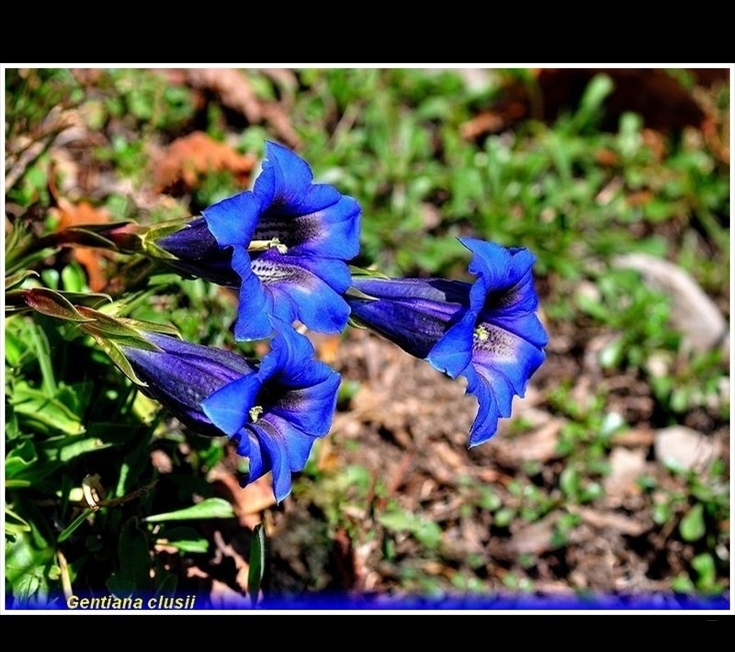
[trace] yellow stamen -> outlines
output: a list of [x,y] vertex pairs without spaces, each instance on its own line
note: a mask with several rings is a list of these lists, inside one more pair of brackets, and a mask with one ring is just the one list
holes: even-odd
[[256,405],[249,410],[249,417],[253,423],[257,422],[257,421],[264,411],[262,406]]
[[486,342],[489,338],[490,335],[488,330],[482,325],[480,325],[475,328],[474,334],[480,342]]
[[275,248],[280,254],[287,254],[288,248],[286,245],[281,243],[278,237],[274,237],[269,240],[252,240],[248,246],[248,252],[260,252]]

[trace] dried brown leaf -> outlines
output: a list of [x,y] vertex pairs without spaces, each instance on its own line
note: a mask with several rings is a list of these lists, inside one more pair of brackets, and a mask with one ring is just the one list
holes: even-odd
[[[96,208],[87,202],[83,201],[78,204],[74,204],[63,198],[57,200],[58,207],[49,210],[59,219],[57,231],[76,226],[92,224],[102,224],[110,222],[109,214],[103,209]],[[90,248],[79,248],[72,249],[72,255],[87,272],[90,289],[94,292],[101,292],[106,286],[107,280],[102,268],[101,260],[111,257],[108,252]]]
[[227,145],[214,140],[202,132],[194,132],[174,141],[165,152],[156,162],[154,176],[156,188],[160,191],[171,189],[181,182],[188,189],[196,186],[201,175],[214,171],[231,171],[240,185],[247,185],[248,178],[256,163],[255,156],[242,155]]
[[[271,124],[283,143],[293,148],[299,148],[302,142],[291,125],[287,108],[276,102],[265,101],[259,98],[249,82],[246,71],[237,69],[203,68],[183,71],[186,83],[196,89],[209,91],[217,97],[223,106],[240,113],[252,124],[267,122]],[[287,89],[296,88],[296,81],[292,72],[287,70],[263,69],[262,72]]]

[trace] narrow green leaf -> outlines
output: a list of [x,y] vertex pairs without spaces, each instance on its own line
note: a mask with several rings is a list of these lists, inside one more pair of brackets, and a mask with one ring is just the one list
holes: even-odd
[[29,480],[10,479],[6,479],[5,483],[5,487],[9,489],[16,488],[26,488],[32,486],[32,482]]
[[32,270],[24,270],[17,273],[6,276],[5,281],[5,289],[7,293],[7,291],[19,286],[28,278],[32,276],[39,277],[38,273]]
[[84,427],[79,417],[63,403],[56,398],[48,396],[45,392],[31,387],[26,382],[20,382],[15,385],[15,393],[11,398],[14,410],[17,415],[22,415],[29,421],[41,424],[52,430],[71,435],[76,435],[84,433]]
[[127,319],[111,317],[103,312],[79,305],[79,311],[83,316],[87,318],[87,322],[82,329],[94,336],[109,337],[118,340],[130,340],[131,344],[135,342],[141,342],[141,348],[155,349],[156,347],[146,341],[139,331],[132,326],[132,321]]
[[57,539],[57,543],[61,543],[67,539],[90,515],[95,511],[89,508],[84,510],[73,520],[71,524],[64,529],[59,535]]
[[6,505],[5,508],[5,529],[6,533],[10,531],[17,533],[22,532],[29,532],[31,528],[30,524]]
[[157,522],[183,520],[198,519],[221,518],[231,518],[235,516],[232,504],[222,498],[209,498],[195,505],[176,511],[147,517],[143,520],[147,522]]
[[204,538],[200,536],[194,528],[183,526],[165,528],[159,533],[156,543],[164,545],[168,545],[176,548],[183,552],[200,553],[204,553],[208,551],[209,547],[209,542]]
[[251,545],[249,561],[248,586],[248,590],[253,606],[257,604],[258,597],[264,573],[265,561],[265,536],[262,524],[259,523],[254,529],[251,541]]
[[168,542],[165,544],[176,548],[182,552],[202,554],[207,552],[209,548],[209,544],[206,539],[200,538],[200,539],[173,541]]
[[86,438],[79,441],[73,442],[60,448],[60,453],[59,458],[61,462],[67,462],[79,456],[87,453],[101,450],[112,447],[113,443],[106,443],[99,439],[95,438]]
[[50,438],[40,444],[39,447],[43,452],[44,455],[49,461],[65,463],[79,456],[87,453],[101,450],[112,447],[112,443],[104,442],[100,439],[91,437],[75,438],[71,438],[64,436]]

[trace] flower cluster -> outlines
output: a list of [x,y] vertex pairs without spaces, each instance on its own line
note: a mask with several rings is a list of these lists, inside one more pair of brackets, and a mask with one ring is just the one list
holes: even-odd
[[499,418],[510,416],[514,396],[523,396],[530,377],[544,361],[547,335],[536,314],[538,303],[531,272],[535,257],[524,248],[508,248],[473,238],[460,239],[472,256],[468,271],[476,276],[474,283],[447,279],[387,278],[352,272],[347,263],[359,253],[361,209],[357,201],[329,185],[314,183],[310,166],[290,149],[268,142],[262,170],[252,188],[205,208],[201,216],[183,223],[161,224],[146,228],[126,224],[85,234],[84,238],[111,243],[118,251],[141,253],[185,275],[198,277],[234,289],[239,297],[234,333],[237,341],[270,339],[271,349],[261,360],[248,360],[233,352],[186,342],[150,324],[110,316],[42,292],[27,291],[22,301],[35,310],[74,321],[93,337],[141,390],[168,408],[180,421],[201,434],[231,437],[240,455],[249,458],[248,483],[272,471],[275,500],[282,501],[291,491],[291,474],[304,468],[315,440],[328,434],[335,409],[340,375],[315,357],[310,341],[296,330],[296,322],[316,332],[341,333],[351,321],[375,331],[451,378],[466,377],[467,391],[478,399],[479,409],[468,438],[471,447],[486,441],[495,433]]

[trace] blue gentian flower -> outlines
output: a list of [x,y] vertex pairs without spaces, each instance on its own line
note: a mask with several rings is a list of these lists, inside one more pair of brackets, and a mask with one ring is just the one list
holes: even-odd
[[353,198],[342,195],[331,185],[312,183],[313,175],[308,163],[287,148],[268,141],[262,171],[255,181],[253,189],[225,199],[202,211],[207,226],[220,248],[232,248],[231,266],[240,278],[240,298],[235,333],[236,339],[249,340],[269,337],[274,329],[273,320],[291,323],[298,320],[315,331],[337,333],[345,328],[349,314],[349,308],[342,296],[350,284],[350,273],[346,262],[359,253],[360,206]]
[[548,337],[535,312],[539,304],[531,271],[535,257],[525,248],[509,248],[477,239],[465,238],[459,240],[474,254],[468,270],[478,276],[474,283],[440,279],[353,277],[353,290],[345,294],[355,321],[381,334],[414,356],[425,359],[437,369],[453,378],[463,376],[468,380],[467,391],[478,398],[479,410],[470,432],[470,447],[485,442],[496,432],[498,418],[510,417],[513,395],[524,396],[527,382],[544,360]]
[[229,351],[186,342],[164,334],[144,333],[149,348],[117,343],[139,380],[145,383],[142,391],[158,401],[183,423],[198,433],[211,436],[229,436],[238,443],[238,453],[249,458],[250,466],[246,485],[272,470],[275,497],[279,503],[291,492],[291,473],[303,469],[315,440],[328,434],[335,408],[340,376],[327,365],[313,358],[314,350],[307,338],[284,324],[272,341],[272,350],[260,361],[251,361]]
[[256,374],[246,376],[224,386],[205,400],[201,406],[212,422],[238,442],[238,453],[249,458],[249,482],[257,479],[269,470],[273,471],[275,495],[278,503],[291,492],[291,474],[304,468],[315,440],[326,435],[329,431],[336,405],[340,376],[325,363],[313,359],[314,350],[308,339],[289,327],[278,327],[278,334],[272,341],[272,350],[263,360]]

